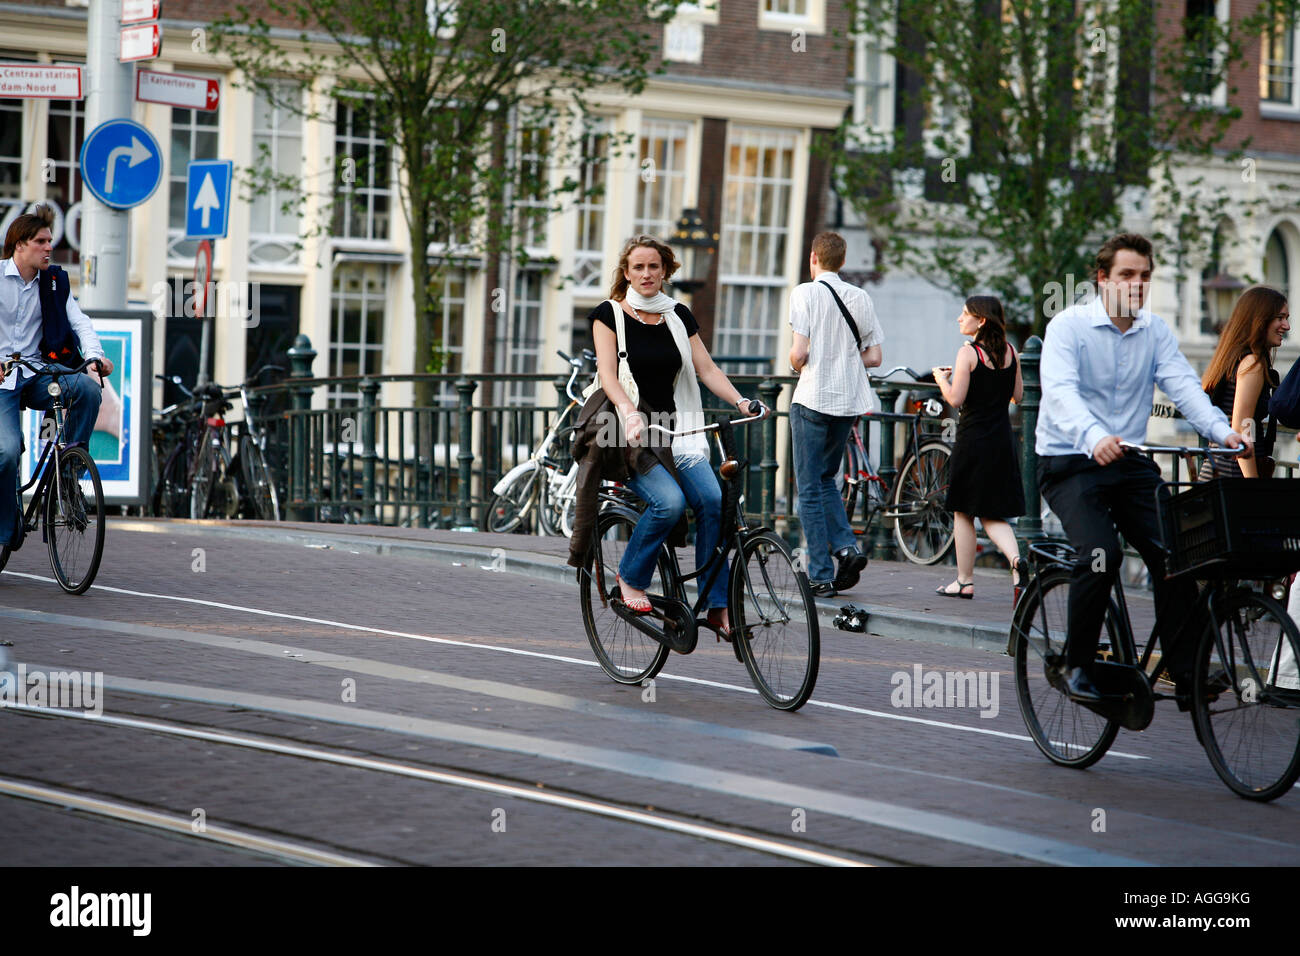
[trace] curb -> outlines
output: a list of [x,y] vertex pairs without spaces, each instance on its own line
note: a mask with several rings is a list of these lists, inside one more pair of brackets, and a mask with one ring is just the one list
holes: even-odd
[[[233,538],[248,538],[375,555],[396,554],[433,558],[440,563],[455,566],[477,566],[490,573],[514,573],[552,583],[575,584],[577,572],[564,559],[531,552],[505,557],[505,550],[498,546],[393,540],[364,536],[364,532],[347,534],[286,528],[282,530],[267,524],[251,526],[225,521],[180,519],[124,519],[110,519],[112,526],[129,531],[158,533],[195,531]],[[860,633],[836,629],[831,622],[844,604],[851,603],[868,614],[866,635],[929,643],[1005,654],[1008,633],[1006,629],[927,614],[922,616],[883,605],[839,599],[815,599],[822,633],[851,635]]]

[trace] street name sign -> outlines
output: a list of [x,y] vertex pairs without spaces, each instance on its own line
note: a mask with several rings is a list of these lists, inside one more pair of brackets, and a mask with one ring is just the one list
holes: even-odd
[[159,55],[161,42],[161,27],[155,22],[139,26],[125,27],[120,32],[119,61],[124,63],[155,58]]
[[196,160],[190,162],[187,169],[186,210],[186,238],[223,238],[227,236],[232,176],[232,160]]
[[80,163],[83,182],[93,195],[106,205],[118,209],[126,209],[141,204],[153,194],[162,179],[163,163],[160,147],[151,133],[142,125],[126,119],[115,119],[103,123],[86,136],[80,156]]
[[204,111],[214,111],[218,108],[220,96],[220,85],[218,80],[142,69],[137,72],[136,100]]
[[82,69],[78,66],[57,66],[22,63],[0,63],[0,98],[35,98],[79,100],[83,99],[82,80]]
[[142,23],[158,19],[160,12],[160,0],[121,0],[121,12],[120,21],[122,25]]

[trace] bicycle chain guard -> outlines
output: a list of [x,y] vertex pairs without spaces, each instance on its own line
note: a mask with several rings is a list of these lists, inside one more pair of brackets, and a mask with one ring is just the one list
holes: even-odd
[[[1099,702],[1074,701],[1108,720],[1116,721],[1126,729],[1140,731],[1149,726],[1154,717],[1155,696],[1150,683],[1145,674],[1136,666],[1095,659],[1087,670],[1094,685],[1104,698]],[[1063,679],[1064,659],[1059,655],[1050,655],[1044,664],[1047,679],[1053,688],[1063,693]]]
[[615,596],[610,599],[609,605],[616,615],[644,633],[678,653],[689,654],[696,648],[698,632],[695,619],[688,608],[679,601],[652,594],[649,598],[654,611],[649,614],[636,614],[628,610],[620,597]]

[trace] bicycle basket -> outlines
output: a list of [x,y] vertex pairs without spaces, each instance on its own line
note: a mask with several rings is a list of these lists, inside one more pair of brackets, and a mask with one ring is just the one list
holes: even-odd
[[1222,478],[1195,484],[1165,484],[1156,493],[1169,556],[1167,572],[1170,577],[1193,573],[1197,579],[1224,578],[1259,579],[1277,577],[1300,569],[1300,482],[1289,479]]

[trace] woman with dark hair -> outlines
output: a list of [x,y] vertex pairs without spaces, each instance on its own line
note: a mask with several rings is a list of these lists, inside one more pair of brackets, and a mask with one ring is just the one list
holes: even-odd
[[[617,411],[629,446],[643,445],[649,437],[645,416],[619,382],[618,363],[622,344],[641,404],[655,420],[669,418],[671,431],[701,427],[704,423],[699,383],[735,407],[749,404],[713,361],[698,334],[698,324],[688,308],[664,293],[663,286],[679,266],[670,247],[650,235],[632,237],[623,247],[608,299],[590,313],[601,389]],[[674,437],[671,449],[672,469],[645,456],[627,484],[648,505],[636,525],[617,572],[624,606],[638,614],[652,610],[645,590],[651,582],[660,548],[689,504],[696,517],[696,567],[708,562],[721,534],[721,490],[709,460],[709,448],[704,434]],[[729,574],[723,568],[709,594],[708,624],[720,637],[730,640],[727,593]]]
[[954,533],[957,564],[957,581],[936,590],[939,595],[973,599],[973,574],[976,550],[975,517],[979,517],[987,535],[1006,557],[1012,569],[1013,588],[1019,588],[1019,553],[1015,535],[1006,519],[1024,514],[1025,504],[1019,464],[1007,410],[1008,401],[1019,403],[1024,392],[1018,358],[1006,339],[1004,314],[1000,300],[992,296],[970,296],[958,320],[961,333],[974,338],[959,349],[952,367],[935,367],[935,380],[948,404],[962,409],[949,469],[950,480],[946,508],[954,513]]
[[1266,430],[1264,425],[1272,389],[1277,386],[1277,373],[1273,368],[1272,351],[1281,345],[1290,327],[1288,301],[1281,292],[1266,286],[1254,286],[1244,292],[1236,304],[1202,380],[1202,387],[1210,396],[1211,402],[1231,418],[1233,430],[1255,444],[1253,457],[1237,459],[1218,456],[1203,463],[1200,477],[1271,477],[1276,424],[1271,419]]

